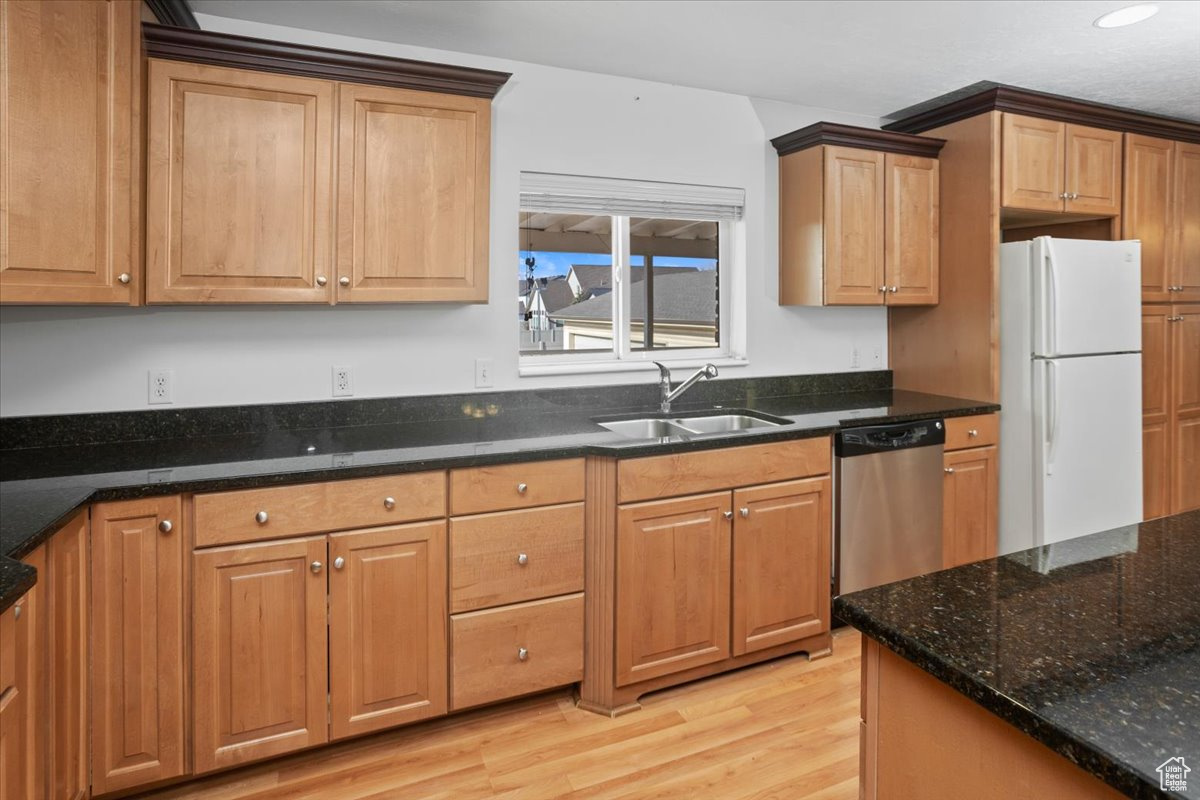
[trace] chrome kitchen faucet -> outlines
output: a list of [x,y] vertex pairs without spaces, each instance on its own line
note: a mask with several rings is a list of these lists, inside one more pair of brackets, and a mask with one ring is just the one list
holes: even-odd
[[654,361],[660,372],[660,382],[661,396],[660,409],[662,413],[669,414],[671,410],[671,403],[697,382],[702,379],[711,379],[717,377],[718,371],[714,364],[708,363],[694,373],[672,391],[671,386],[670,369],[660,362]]

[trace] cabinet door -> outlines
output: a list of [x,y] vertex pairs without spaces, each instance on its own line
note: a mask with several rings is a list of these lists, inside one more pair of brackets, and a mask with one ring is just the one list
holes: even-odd
[[617,521],[616,610],[616,685],[625,685],[726,659],[730,652],[731,498],[729,491],[618,507]]
[[196,551],[194,558],[193,668],[194,768],[197,773],[278,755],[327,741],[326,537],[320,536],[267,544],[244,545]]
[[1147,302],[1170,300],[1167,289],[1169,256],[1175,245],[1170,240],[1173,195],[1172,172],[1175,144],[1171,141],[1127,133],[1125,142],[1124,175],[1123,238],[1141,241],[1142,301]]
[[885,204],[885,161],[883,153],[851,148],[826,146],[824,150],[824,209],[825,221],[824,302],[828,305],[883,305]]
[[88,513],[82,512],[49,539],[47,551],[48,605],[49,733],[48,761],[50,797],[68,799],[89,797],[88,762],[88,706],[89,568]]
[[47,568],[48,543],[39,547],[21,561],[37,569],[38,581],[21,600],[22,645],[16,649],[19,657],[17,683],[25,693],[24,765],[26,769],[25,782],[31,798],[47,797],[46,772],[49,727],[46,723],[46,712],[49,706],[46,634],[47,630],[46,602],[49,583]]
[[20,681],[20,660],[29,645],[28,628],[23,617],[22,598],[0,614],[0,798],[29,798],[27,758],[27,722],[28,718],[26,688]]
[[92,688],[92,781],[95,794],[121,790],[185,774],[184,727],[184,537],[181,501],[177,495],[121,502],[98,504],[93,507],[91,572],[93,627]]
[[446,521],[438,521],[329,536],[329,556],[334,569],[330,574],[330,690],[332,739],[356,735],[446,713],[447,707],[447,640]]
[[830,478],[824,477],[742,489],[734,492],[732,632],[732,653],[737,656],[798,640],[830,630],[830,571],[831,513]]
[[333,83],[321,80],[153,59],[149,61],[146,268],[149,303],[326,302],[331,301],[331,179],[333,152]]
[[1168,321],[1172,315],[1170,306],[1144,304],[1142,312],[1142,390],[1143,426],[1143,488],[1144,518],[1151,519],[1170,514],[1173,395],[1171,384],[1172,361],[1171,356],[1171,339],[1176,326]]
[[1002,166],[1001,207],[1048,211],[1063,211],[1065,130],[1064,123],[1006,113],[1003,114],[1001,156]]
[[1184,143],[1175,144],[1174,192],[1175,206],[1174,224],[1177,236],[1170,281],[1177,289],[1172,298],[1177,300],[1200,301],[1200,144]]
[[943,566],[947,568],[995,556],[997,547],[998,486],[997,450],[995,446],[959,451],[947,452],[944,457],[943,520]]
[[0,4],[0,210],[4,247],[0,249],[0,301],[7,303],[137,303],[140,283],[140,20],[138,4],[117,0],[6,0]]
[[1173,458],[1173,490],[1172,512],[1179,513],[1200,507],[1200,305],[1175,305],[1172,309],[1175,320],[1172,324],[1172,345],[1175,436]]
[[938,301],[939,192],[939,167],[936,159],[889,154],[885,156],[886,176],[885,284],[889,287],[885,302],[889,305],[935,305]]
[[450,301],[486,302],[488,294],[490,100],[381,87],[339,84],[339,169],[337,250],[339,302]]
[[1121,211],[1122,189],[1122,153],[1123,133],[1071,124],[1066,124],[1065,129],[1065,177],[1064,190],[1067,194],[1064,205],[1065,212],[1118,216]]

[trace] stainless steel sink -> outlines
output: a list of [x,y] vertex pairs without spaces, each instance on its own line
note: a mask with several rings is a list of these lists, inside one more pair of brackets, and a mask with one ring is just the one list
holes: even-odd
[[732,433],[760,428],[775,427],[786,424],[787,420],[775,420],[739,413],[730,413],[665,419],[655,417],[596,422],[604,428],[632,439],[651,439],[678,436],[699,436]]
[[723,414],[718,415],[679,418],[670,420],[679,426],[699,434],[728,433],[758,428],[776,427],[785,423],[772,421],[742,414]]
[[602,422],[598,423],[603,427],[618,434],[635,439],[650,439],[677,436],[686,436],[693,435],[697,432],[676,425],[667,420],[655,418],[636,419]]

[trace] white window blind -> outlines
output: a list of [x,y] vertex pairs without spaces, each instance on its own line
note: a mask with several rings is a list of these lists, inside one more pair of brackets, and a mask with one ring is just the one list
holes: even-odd
[[727,187],[701,186],[648,181],[522,172],[520,186],[520,210],[555,213],[574,212],[603,215],[673,219],[736,220],[742,217],[745,199],[745,190]]

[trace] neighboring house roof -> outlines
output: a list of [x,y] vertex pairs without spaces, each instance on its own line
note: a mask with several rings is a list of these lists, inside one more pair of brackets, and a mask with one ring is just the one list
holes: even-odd
[[[655,305],[654,320],[661,323],[714,324],[717,313],[716,283],[717,275],[715,270],[698,271],[692,268],[676,268],[680,274],[661,274],[656,267],[654,283]],[[610,320],[612,312],[612,301],[607,293],[569,306],[550,316],[558,320]],[[631,317],[635,320],[645,320],[645,292],[635,291],[631,293]]]
[[[551,276],[553,277],[535,279],[535,284],[541,297],[541,305],[549,312],[553,312],[571,304],[575,299],[575,294],[564,276]],[[524,279],[519,279],[518,285],[520,304],[524,307],[528,294],[528,282]]]
[[[571,269],[581,289],[581,293],[585,298],[612,290],[612,267],[608,265],[572,265]],[[653,268],[656,279],[663,276],[685,273],[693,273],[699,270],[695,267],[679,267],[657,266]],[[635,266],[630,268],[631,272],[631,282],[636,283],[645,279],[645,267]]]

